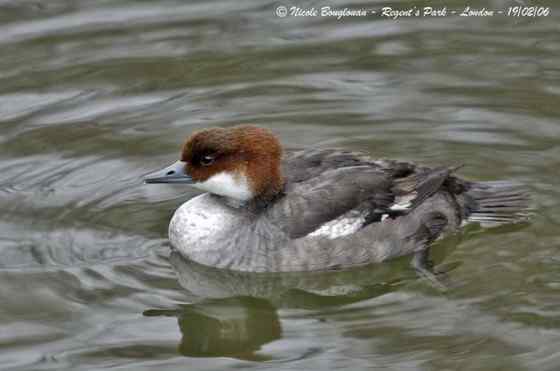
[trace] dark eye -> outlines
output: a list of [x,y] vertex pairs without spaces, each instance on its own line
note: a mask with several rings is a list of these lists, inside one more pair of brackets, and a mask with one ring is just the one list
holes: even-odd
[[200,161],[201,165],[205,166],[209,166],[209,165],[213,164],[214,160],[215,160],[214,156],[208,155],[200,157]]

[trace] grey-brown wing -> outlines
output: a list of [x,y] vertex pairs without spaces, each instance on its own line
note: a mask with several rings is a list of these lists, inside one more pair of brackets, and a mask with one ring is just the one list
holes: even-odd
[[316,148],[309,150],[289,150],[285,151],[282,165],[284,175],[287,181],[288,185],[304,182],[320,175],[329,170],[350,167],[367,165],[369,167],[385,171],[391,173],[394,178],[402,178],[413,174],[418,167],[414,163],[383,159],[376,160],[372,158],[366,153],[339,149],[325,148]]
[[288,186],[309,180],[321,175],[325,172],[330,170],[356,166],[366,165],[379,168],[365,153],[337,149],[321,148],[313,148],[315,149],[297,150],[286,150],[283,157],[283,172],[287,182]]
[[309,151],[296,151],[289,153],[284,164],[284,170],[287,181],[287,189],[286,196],[280,200],[268,211],[270,219],[286,232],[292,238],[298,238],[317,231],[324,226],[328,228],[324,231],[333,234],[346,233],[350,230],[355,231],[368,224],[381,221],[382,214],[396,218],[409,212],[445,186],[445,181],[449,178],[450,170],[446,168],[431,169],[424,167],[418,167],[412,163],[384,160],[373,161],[366,154],[332,149],[316,149]]
[[276,202],[268,211],[268,217],[287,233],[292,238],[299,238],[348,213],[353,212],[353,217],[365,221],[371,213],[380,212],[387,209],[393,202],[394,197],[391,191],[392,181],[390,175],[380,169],[365,165],[344,167],[328,170],[309,180],[291,184],[290,189],[284,197]]

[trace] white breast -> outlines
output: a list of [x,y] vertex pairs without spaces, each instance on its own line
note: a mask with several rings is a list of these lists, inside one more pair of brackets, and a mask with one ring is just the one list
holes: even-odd
[[208,194],[204,194],[193,198],[182,205],[175,211],[169,226],[169,238],[171,245],[183,255],[193,260],[210,265],[215,265],[215,259],[220,259],[230,244],[227,243],[233,230],[238,229],[243,220],[234,209],[226,205],[215,196]]

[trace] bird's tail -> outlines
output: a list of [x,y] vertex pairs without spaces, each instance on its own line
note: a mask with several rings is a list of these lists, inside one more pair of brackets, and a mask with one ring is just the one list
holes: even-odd
[[526,189],[521,185],[517,183],[506,181],[492,181],[490,182],[477,182],[471,183],[469,188],[465,195],[465,205],[467,220],[480,223],[481,226],[488,227],[511,223],[526,222],[531,215],[530,200],[530,196]]

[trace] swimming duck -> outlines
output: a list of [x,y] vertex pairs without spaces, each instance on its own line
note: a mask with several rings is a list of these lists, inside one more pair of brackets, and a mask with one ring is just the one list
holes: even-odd
[[404,255],[412,255],[415,268],[422,269],[430,243],[447,233],[457,231],[466,223],[473,222],[486,226],[525,221],[528,216],[528,194],[514,182],[476,182],[464,180],[453,174],[457,168],[420,166],[409,162],[371,158],[366,153],[335,149],[318,148],[284,151],[279,141],[271,131],[261,127],[243,125],[226,128],[211,128],[192,133],[183,145],[179,161],[145,178],[146,183],[184,184],[206,192],[187,201],[176,210],[169,225],[169,239],[172,246],[183,256],[198,263],[219,268],[253,272],[285,272],[341,269],[381,262]]

